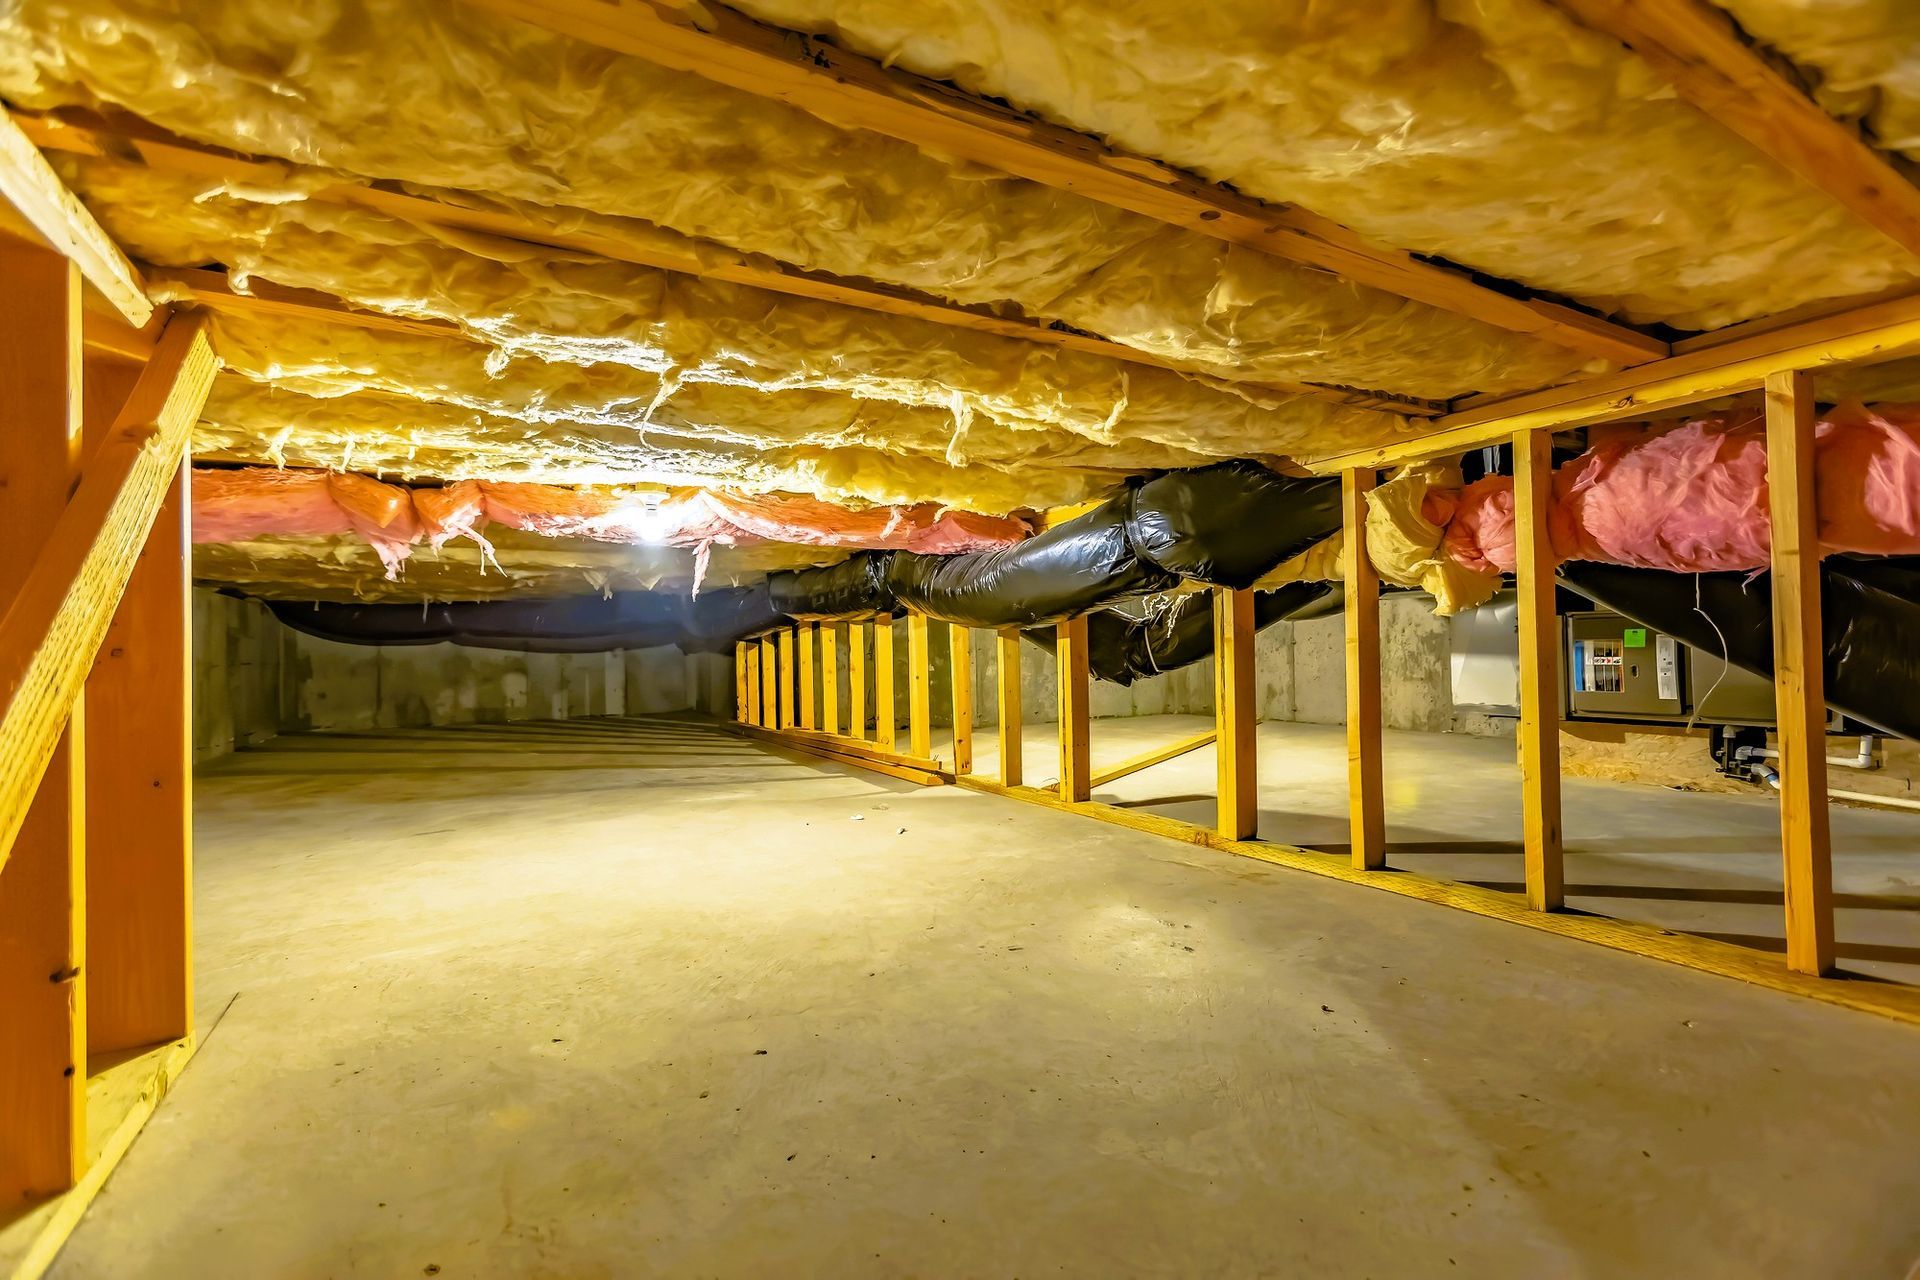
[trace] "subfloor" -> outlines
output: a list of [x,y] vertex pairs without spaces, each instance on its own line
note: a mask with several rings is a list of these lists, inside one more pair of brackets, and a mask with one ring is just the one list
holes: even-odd
[[[1785,955],[1778,806],[1771,795],[1729,796],[1568,777],[1562,780],[1566,897],[1571,908],[1643,922]],[[1524,891],[1519,780],[1513,741],[1461,735],[1393,732],[1385,734],[1383,768],[1389,867],[1518,893]],[[1920,813],[1836,805],[1830,807],[1834,857],[1837,956],[1844,970],[1907,983],[1920,983]],[[1349,846],[1345,728],[1278,722],[1258,728],[1260,838],[1344,853]],[[1093,798],[1207,825],[1215,823],[1215,753],[1209,747],[1095,789]],[[1094,721],[1091,754],[1095,771],[1214,726],[1210,716],[1159,716]],[[1026,782],[1036,786],[1058,778],[1057,737],[1052,724],[1028,725],[1022,737]],[[976,771],[997,778],[998,756],[993,730],[976,736]],[[951,739],[942,734],[935,747],[944,757]]]
[[[1920,1249],[1920,1029],[1375,891],[957,788],[922,788],[752,745],[708,724],[669,719],[286,738],[201,778],[197,897],[204,1046],[68,1245],[55,1277],[1198,1276],[1905,1277]],[[1504,836],[1469,770],[1439,769],[1465,830],[1423,824],[1418,841]],[[1306,783],[1270,792],[1268,825],[1294,820]],[[1405,761],[1391,795],[1407,840]],[[1622,815],[1640,793],[1612,787]]]

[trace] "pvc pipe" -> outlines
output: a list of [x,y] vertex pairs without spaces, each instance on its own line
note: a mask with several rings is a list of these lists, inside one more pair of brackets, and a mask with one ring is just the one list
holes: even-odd
[[[1875,806],[1881,806],[1920,812],[1920,799],[1910,799],[1855,792],[1846,790],[1829,789],[1827,793],[1829,799],[1838,798]],[[1756,762],[1749,765],[1749,771],[1776,793],[1780,790],[1779,772],[1770,765]]]
[[[1865,734],[1860,736],[1857,754],[1851,757],[1826,756],[1826,762],[1829,766],[1864,771],[1876,771],[1879,767],[1879,762],[1874,756],[1875,735]],[[1742,748],[1744,759],[1779,759],[1779,751],[1769,748]]]

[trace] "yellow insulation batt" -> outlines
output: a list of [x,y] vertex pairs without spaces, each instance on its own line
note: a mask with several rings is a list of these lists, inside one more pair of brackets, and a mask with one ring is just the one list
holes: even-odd
[[318,399],[228,375],[218,377],[194,437],[194,455],[204,460],[356,470],[397,478],[493,478],[564,484],[649,483],[723,488],[747,492],[789,492],[857,505],[930,503],[991,514],[1084,501],[1109,489],[1120,480],[1120,472],[1051,465],[1008,471],[982,466],[952,467],[936,460],[863,447],[802,447],[751,449],[632,429],[571,422],[529,423],[446,404],[368,391]]
[[811,268],[905,285],[959,301],[1006,304],[1152,350],[1210,362],[1223,377],[1327,381],[1432,398],[1537,386],[1590,366],[1582,356],[1242,251],[1043,186],[948,163],[876,134],[838,129],[781,104],[555,36],[451,0],[358,0],[293,6],[261,0],[16,0],[0,12],[0,94],[25,107],[122,106],[184,136],[255,154],[356,174],[644,220],[705,241]]
[[[1639,320],[1701,330],[1825,299],[1861,295],[1920,278],[1920,263],[1674,95],[1670,87],[1613,38],[1587,31],[1545,0],[1224,0],[1176,5],[1162,0],[735,0],[735,6],[780,26],[833,35],[845,45],[918,73],[948,80],[1272,201],[1296,203],[1394,246],[1433,254]],[[1796,10],[1806,29],[1824,28],[1835,11],[1911,12],[1901,0],[1730,0],[1733,11]]]
[[1752,36],[1784,54],[1802,68],[1816,73],[1814,91],[1821,104],[1836,115],[1864,120],[1879,145],[1920,160],[1920,5],[1910,0],[1715,0]]

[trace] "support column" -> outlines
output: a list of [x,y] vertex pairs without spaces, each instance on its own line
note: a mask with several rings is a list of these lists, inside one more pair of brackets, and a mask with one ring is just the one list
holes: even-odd
[[736,642],[734,651],[735,669],[735,691],[736,695],[735,720],[741,723],[748,723],[751,719],[751,713],[749,709],[749,674],[748,651],[746,642]]
[[950,624],[948,628],[951,669],[951,684],[954,760],[955,774],[967,774],[973,772],[973,753],[972,738],[974,725],[973,676],[971,633],[968,628]]
[[790,627],[775,632],[779,672],[779,686],[777,728],[791,731],[796,725],[796,688],[794,652],[795,642],[795,629]]
[[771,730],[779,727],[778,705],[779,687],[777,653],[773,635],[764,635],[758,641],[761,673],[760,686],[760,725]]
[[888,752],[898,752],[898,732],[895,696],[894,618],[889,613],[876,616],[874,627],[875,737],[876,745]]
[[[190,540],[188,526],[190,463],[184,459],[132,572],[87,681],[86,823],[87,999],[89,1051],[103,1053],[182,1038],[192,1031],[191,881],[192,877]],[[140,371],[135,365],[88,362],[85,433],[90,449],[104,439],[131,393]]]
[[1558,729],[1559,637],[1555,614],[1554,557],[1546,524],[1552,485],[1551,432],[1523,431],[1513,438],[1519,647],[1520,746],[1525,883],[1528,903],[1534,910],[1556,910],[1563,905],[1562,831]]
[[815,657],[817,624],[803,621],[794,628],[797,645],[796,684],[798,707],[798,727],[813,731],[818,728],[816,693],[816,666]]
[[1004,786],[1020,786],[1023,780],[1022,737],[1021,643],[1019,628],[1007,627],[996,632],[998,739],[1001,779]]
[[839,635],[842,623],[827,622],[819,625],[820,666],[822,675],[820,728],[827,734],[837,735],[841,732],[839,686]]
[[909,754],[923,760],[931,757],[931,655],[928,616],[917,611],[908,611]]
[[760,649],[757,643],[751,640],[742,642],[737,646],[743,670],[742,723],[757,725],[762,723],[761,703],[760,699],[761,671]]
[[1213,589],[1212,596],[1215,666],[1217,793],[1217,831],[1230,839],[1251,839],[1257,834],[1258,814],[1254,652],[1255,632],[1252,590]]
[[[85,871],[84,694],[75,704],[68,730],[55,750],[10,849],[0,849],[0,1086],[0,1204],[17,1205],[23,1199],[71,1188],[85,1169],[86,1009],[84,962]],[[7,305],[0,308],[0,392],[5,396],[7,422],[0,433],[0,544],[0,614],[14,601],[68,499],[79,470],[82,435],[81,280],[73,262],[51,251],[0,238],[0,276],[7,284]]]
[[1062,798],[1069,801],[1083,801],[1090,798],[1091,786],[1089,715],[1090,717],[1088,642],[1088,626],[1085,614],[1058,624],[1056,648],[1058,697],[1058,732],[1060,762],[1059,791]]
[[1346,731],[1348,754],[1350,845],[1351,864],[1360,869],[1380,869],[1386,866],[1383,787],[1379,579],[1368,553],[1366,533],[1367,494],[1375,487],[1377,472],[1368,468],[1342,472],[1343,557],[1345,598]]
[[849,716],[848,735],[855,739],[864,740],[867,734],[867,624],[863,621],[850,624],[848,661],[849,677]]
[[1765,384],[1771,535],[1774,665],[1788,967],[1815,976],[1829,972],[1835,964],[1831,856],[1825,758],[1825,719],[1820,563],[1813,466],[1815,409],[1810,378],[1804,372],[1769,375]]

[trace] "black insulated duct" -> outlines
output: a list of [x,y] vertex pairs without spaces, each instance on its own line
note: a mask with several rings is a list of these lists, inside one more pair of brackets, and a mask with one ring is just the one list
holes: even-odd
[[[1146,615],[1137,618],[1113,609],[1098,610],[1087,615],[1089,671],[1097,679],[1123,685],[1183,668],[1213,655],[1213,593],[1193,592],[1151,601]],[[1332,583],[1295,581],[1272,591],[1255,593],[1254,612],[1256,630],[1280,621],[1324,614],[1329,596],[1337,607],[1341,595]],[[1057,634],[1051,626],[1024,631],[1025,638],[1051,653],[1056,649]]]

